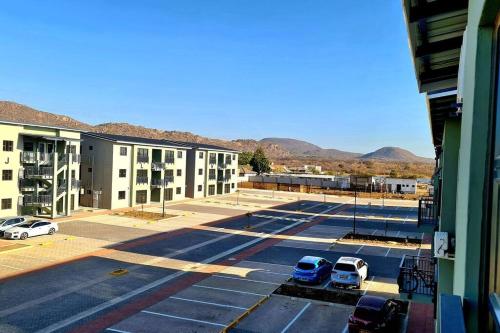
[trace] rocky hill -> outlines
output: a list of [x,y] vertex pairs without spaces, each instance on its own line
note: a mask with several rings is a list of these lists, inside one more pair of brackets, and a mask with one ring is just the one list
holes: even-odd
[[254,151],[258,146],[262,147],[271,160],[278,162],[284,160],[297,160],[298,164],[303,161],[322,162],[334,160],[370,160],[424,163],[429,163],[434,160],[419,157],[406,150],[396,147],[385,147],[367,154],[348,152],[335,149],[325,149],[308,142],[289,138],[266,138],[261,140],[245,139],[239,139],[230,141],[204,137],[188,132],[159,130],[126,123],[106,123],[95,125],[87,124],[67,116],[40,111],[17,103],[6,101],[0,101],[0,120],[55,126],[105,133],[135,136],[141,137],[210,144],[221,146],[242,151]]

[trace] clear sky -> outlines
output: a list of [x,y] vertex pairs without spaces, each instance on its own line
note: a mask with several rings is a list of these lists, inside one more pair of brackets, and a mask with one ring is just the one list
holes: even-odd
[[63,114],[94,124],[105,122],[127,122],[160,129],[189,131],[206,136],[226,139],[276,137],[288,137],[306,140],[324,147],[365,153],[384,146],[399,146],[432,158],[433,152],[424,96],[418,94],[400,1],[386,0],[341,1],[333,0],[178,0],[137,1],[111,0],[62,1],[4,1],[0,15],[0,99],[15,101],[45,111]]

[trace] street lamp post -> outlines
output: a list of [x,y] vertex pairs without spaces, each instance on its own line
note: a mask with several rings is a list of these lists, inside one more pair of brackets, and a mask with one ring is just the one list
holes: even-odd
[[357,186],[358,180],[357,182],[357,177],[355,177],[355,196],[354,212],[353,217],[353,235],[357,234],[356,233],[356,218],[357,200]]

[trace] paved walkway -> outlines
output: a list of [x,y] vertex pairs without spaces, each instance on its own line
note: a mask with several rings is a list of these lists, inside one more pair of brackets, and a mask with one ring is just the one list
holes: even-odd
[[429,304],[415,303],[411,302],[409,310],[409,317],[408,324],[407,333],[432,333],[435,331],[434,316],[434,304]]

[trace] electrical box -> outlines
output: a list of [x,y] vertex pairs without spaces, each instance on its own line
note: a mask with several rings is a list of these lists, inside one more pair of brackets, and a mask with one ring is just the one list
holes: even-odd
[[446,258],[448,257],[449,245],[449,237],[447,232],[435,232],[434,235],[434,256],[437,258]]

